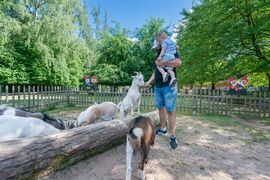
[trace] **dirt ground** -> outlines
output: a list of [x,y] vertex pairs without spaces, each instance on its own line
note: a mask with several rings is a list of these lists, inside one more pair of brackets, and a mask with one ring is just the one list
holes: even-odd
[[[239,126],[222,126],[206,121],[202,121],[190,116],[181,116],[177,118],[177,129],[178,141],[180,145],[179,149],[172,151],[169,146],[169,136],[156,136],[155,146],[151,147],[148,164],[145,166],[146,180],[176,180],[213,179],[217,180],[242,179],[252,179],[256,180],[265,179],[270,179],[270,143],[269,139],[261,141],[255,140],[253,135],[243,127]],[[125,143],[104,153],[80,162],[73,166],[57,172],[46,177],[47,180],[120,180],[125,178]],[[133,175],[133,179],[139,179],[138,166],[139,152],[134,157],[133,167],[134,171]]]

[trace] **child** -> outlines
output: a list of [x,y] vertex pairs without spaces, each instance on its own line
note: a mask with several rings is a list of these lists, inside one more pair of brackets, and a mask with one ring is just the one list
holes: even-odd
[[[175,55],[177,48],[177,47],[175,42],[168,38],[166,34],[162,32],[161,32],[157,34],[157,41],[162,42],[162,49],[160,54],[159,55],[158,60],[163,60],[170,61],[175,59],[174,53]],[[171,76],[171,80],[169,84],[169,86],[173,87],[176,83],[177,82],[175,76],[175,74],[172,67],[157,67],[157,68],[162,75],[163,79],[163,82],[167,82],[169,74]],[[167,71],[167,72],[163,69],[165,68]]]

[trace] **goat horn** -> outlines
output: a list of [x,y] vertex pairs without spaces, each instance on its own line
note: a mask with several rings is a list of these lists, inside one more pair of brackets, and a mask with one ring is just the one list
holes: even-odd
[[140,74],[136,71],[133,72],[137,74],[136,75]]

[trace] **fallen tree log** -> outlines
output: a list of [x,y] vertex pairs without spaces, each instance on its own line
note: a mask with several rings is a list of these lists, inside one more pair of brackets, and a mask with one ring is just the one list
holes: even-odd
[[[60,133],[52,134],[40,137],[25,138],[7,142],[0,143],[0,179],[14,179],[27,178],[31,177],[34,178],[43,176],[55,171],[71,165],[83,159],[89,158],[94,155],[105,151],[124,142],[128,130],[128,126],[135,117],[128,117],[122,120],[114,120],[90,125],[62,131]],[[156,125],[159,121],[158,115],[155,111],[141,115],[149,117],[153,120]]]

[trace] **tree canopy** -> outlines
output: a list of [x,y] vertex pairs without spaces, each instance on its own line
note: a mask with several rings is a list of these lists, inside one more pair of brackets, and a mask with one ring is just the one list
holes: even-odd
[[270,82],[270,53],[269,41],[270,33],[270,25],[269,21],[270,11],[269,2],[265,1],[253,0],[234,1],[232,0],[225,1],[219,0],[203,0],[193,7],[191,11],[184,10],[182,13],[184,17],[180,23],[178,29],[178,42],[184,63],[180,71],[182,83],[187,84],[209,82],[215,83],[221,80],[226,80],[229,76],[242,75],[250,75],[257,73],[267,75]]
[[[122,28],[119,22],[108,23],[109,14],[101,7],[93,7],[89,13],[82,0],[2,0],[0,4],[0,84],[64,85],[75,86],[82,84],[84,75],[96,75],[99,83],[110,85],[127,85],[131,83],[131,77],[135,71],[141,71],[147,79],[151,76],[153,61],[156,56],[151,47],[157,32],[162,31],[172,34],[168,30],[170,26],[161,18],[148,18],[142,26],[132,31]],[[188,85],[210,83],[214,84],[220,81],[226,80],[229,76],[236,76],[249,75],[254,86],[262,86],[270,83],[270,20],[270,3],[265,0],[198,0],[191,10],[183,10],[181,14],[183,18],[179,20],[176,30],[177,35],[177,43],[180,48],[180,54],[184,65],[178,69],[178,78],[181,85]],[[93,18],[94,24],[90,23]]]

